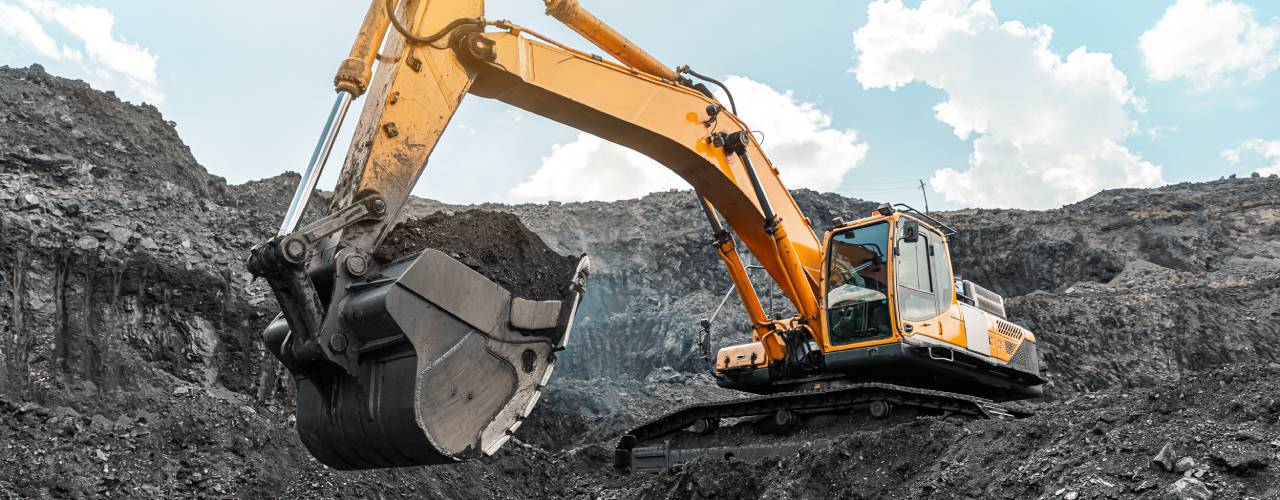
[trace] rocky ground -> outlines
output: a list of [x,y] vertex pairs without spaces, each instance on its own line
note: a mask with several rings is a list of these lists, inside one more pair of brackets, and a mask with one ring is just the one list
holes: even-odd
[[1107,390],[1040,407],[1036,416],[1016,421],[953,422],[926,417],[879,430],[854,432],[836,440],[804,449],[796,455],[753,464],[702,461],[691,463],[675,473],[645,476],[640,488],[628,481],[606,481],[606,491],[618,491],[637,498],[1068,498],[1165,498],[1173,487],[1229,498],[1277,498],[1280,494],[1280,475],[1274,470],[1280,457],[1280,366],[1245,365],[1206,371],[1185,377],[1176,383],[1134,390]]
[[[328,470],[309,458],[292,429],[290,385],[257,337],[276,309],[266,287],[248,277],[242,263],[249,247],[272,234],[297,179],[291,174],[235,186],[205,172],[156,109],[127,103],[35,68],[0,68],[0,474],[0,497],[97,497],[766,498],[1280,498],[1280,179],[1240,178],[1143,190],[1110,190],[1079,203],[1051,211],[971,210],[939,214],[962,231],[952,242],[957,272],[1008,296],[1011,318],[1039,333],[1051,384],[1034,417],[1020,421],[958,422],[925,417],[857,431],[760,464],[697,462],[666,474],[621,476],[608,469],[613,439],[629,426],[688,402],[725,397],[702,372],[692,332],[729,286],[691,192],[669,192],[621,202],[461,207],[414,199],[408,211],[420,233],[395,242],[403,252],[430,238],[429,224],[461,224],[475,208],[517,216],[511,235],[538,237],[560,255],[590,254],[595,269],[570,347],[543,401],[513,441],[491,460],[456,466],[353,473]],[[796,200],[821,229],[831,217],[863,215],[874,204],[800,190]],[[732,300],[715,330],[718,343],[742,340],[742,317]],[[463,256],[478,266],[494,264],[481,252]]]

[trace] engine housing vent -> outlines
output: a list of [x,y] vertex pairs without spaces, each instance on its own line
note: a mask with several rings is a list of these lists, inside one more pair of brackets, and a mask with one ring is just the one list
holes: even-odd
[[970,281],[961,279],[957,279],[957,294],[960,300],[976,307],[984,311],[1002,318],[1006,318],[1006,314],[1004,304],[1004,300],[1002,296]]

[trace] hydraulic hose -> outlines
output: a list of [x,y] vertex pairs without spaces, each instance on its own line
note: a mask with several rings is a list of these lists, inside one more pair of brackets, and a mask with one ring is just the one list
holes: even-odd
[[392,25],[396,30],[410,42],[422,44],[431,44],[442,39],[455,29],[461,26],[470,24],[484,26],[487,22],[482,18],[462,18],[453,20],[435,34],[424,36],[416,35],[406,26],[399,20],[395,13],[395,0],[386,0],[385,5],[386,11]]
[[700,79],[711,83],[721,88],[725,93],[729,101],[731,110],[735,116],[737,115],[737,111],[733,96],[729,89],[720,81],[710,77],[701,74],[693,70],[687,65],[683,65],[677,69],[678,72],[684,74],[688,74]]

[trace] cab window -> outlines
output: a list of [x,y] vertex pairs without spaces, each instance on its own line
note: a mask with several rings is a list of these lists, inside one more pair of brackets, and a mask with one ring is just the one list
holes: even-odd
[[892,333],[887,295],[888,279],[889,223],[883,222],[839,232],[832,235],[827,253],[826,304],[829,342],[834,346],[890,337]]
[[949,258],[945,244],[941,236],[928,231],[923,231],[922,234],[928,238],[930,249],[931,266],[933,270],[935,291],[938,302],[938,314],[944,312],[951,307],[954,298],[953,289],[954,284],[951,272]]
[[[898,238],[895,265],[895,277],[898,287],[897,294],[900,313],[905,320],[916,321],[932,318],[940,313],[939,302],[936,291],[933,258],[930,249],[930,231],[921,227],[920,237],[917,241],[910,243]],[[898,231],[901,235],[901,221]]]

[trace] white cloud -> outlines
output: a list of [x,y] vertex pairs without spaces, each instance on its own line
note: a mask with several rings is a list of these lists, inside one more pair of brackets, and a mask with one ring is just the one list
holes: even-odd
[[[869,146],[859,141],[856,131],[831,128],[831,116],[809,102],[798,102],[790,91],[780,92],[764,84],[743,77],[731,76],[724,81],[733,93],[742,119],[754,129],[764,133],[762,147],[788,187],[831,191],[838,187],[846,174],[865,158]],[[543,159],[541,167],[529,178],[512,189],[510,193],[516,199],[613,200],[638,197],[651,192],[689,187],[681,178],[648,157],[585,133],[581,133],[573,142],[553,146],[551,154]]]
[[949,99],[934,106],[936,119],[950,126],[961,140],[976,136],[967,171],[943,168],[931,177],[930,186],[950,202],[981,207],[1047,208],[1077,201],[1103,189],[1118,187],[1153,187],[1164,183],[1161,169],[1124,148],[1122,140],[1139,129],[1129,113],[1142,112],[1144,103],[1134,95],[1124,74],[1114,66],[1110,54],[1090,52],[1082,46],[1063,58],[1049,49],[1053,29],[1047,26],[1030,27],[1016,21],[999,22],[988,0],[924,0],[917,9],[908,8],[898,0],[878,0],[868,7],[868,23],[853,34],[860,61],[853,71],[864,88],[897,88],[917,81],[946,92]]
[[15,38],[39,55],[57,61],[71,60],[76,61],[83,57],[79,52],[65,45],[59,45],[44,29],[40,22],[29,12],[17,6],[5,3],[0,3],[0,35]]
[[586,133],[579,133],[578,137],[569,143],[553,145],[550,155],[542,159],[542,166],[530,177],[513,188],[509,194],[518,199],[551,199],[568,201],[589,200],[611,201],[638,197],[651,192],[678,188],[685,185],[684,181],[674,173],[641,154]]
[[[806,188],[822,191],[833,191],[839,187],[845,176],[865,158],[869,148],[867,144],[859,141],[857,132],[851,129],[831,129],[831,116],[810,102],[797,102],[792,91],[779,92],[768,86],[745,77],[729,76],[724,82],[734,94],[740,116],[751,128],[764,134],[761,146],[779,172],[784,183],[790,188]],[[728,101],[721,95],[721,102]]]
[[1201,90],[1235,84],[1256,82],[1264,79],[1271,72],[1280,67],[1280,24],[1261,25],[1256,19],[1252,7],[1232,1],[1194,0],[1181,0],[1167,9],[1161,19],[1141,36],[1139,43],[1150,78],[1161,81],[1182,78],[1188,79]]
[[[72,61],[82,63],[87,78],[109,85],[119,79],[128,88],[151,102],[163,102],[164,96],[158,84],[156,69],[158,58],[147,49],[125,40],[114,32],[115,16],[103,7],[75,4],[63,4],[50,0],[22,0],[22,6],[0,2],[0,35],[17,38],[41,56],[57,61]],[[53,23],[79,41],[83,51],[58,42],[47,33],[45,23]]]
[[1276,174],[1280,176],[1280,140],[1265,140],[1258,138],[1254,138],[1242,142],[1238,147],[1222,151],[1221,154],[1224,159],[1233,165],[1240,164],[1243,156],[1251,153],[1260,157],[1269,164],[1253,170],[1264,176]]

